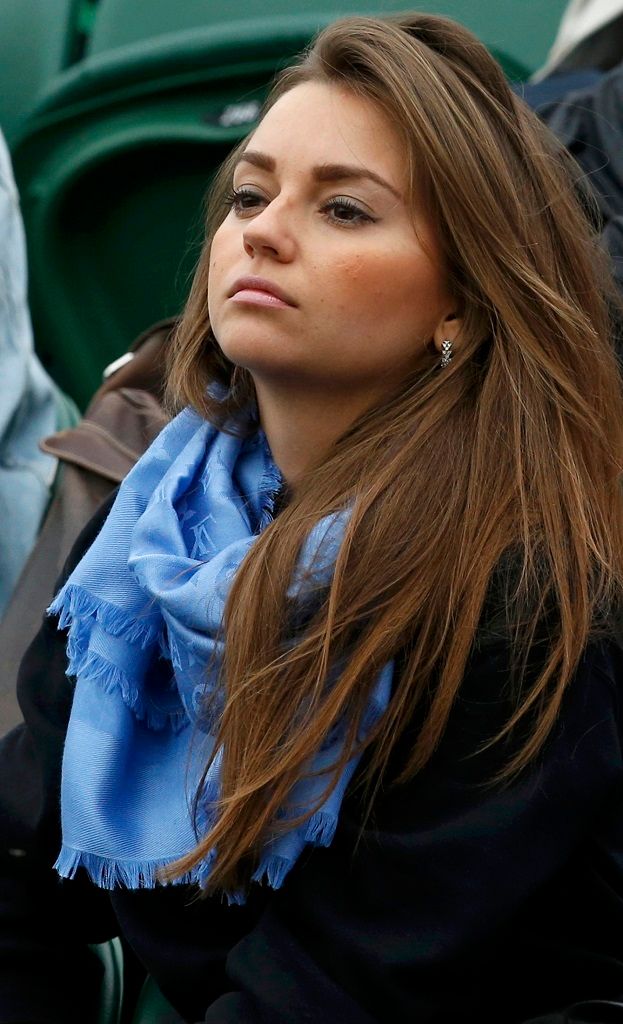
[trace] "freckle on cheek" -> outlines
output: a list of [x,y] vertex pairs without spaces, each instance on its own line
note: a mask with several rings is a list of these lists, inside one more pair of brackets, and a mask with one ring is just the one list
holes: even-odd
[[343,271],[351,280],[357,280],[361,275],[363,269],[365,273],[365,269],[362,265],[362,260],[357,260],[345,265]]

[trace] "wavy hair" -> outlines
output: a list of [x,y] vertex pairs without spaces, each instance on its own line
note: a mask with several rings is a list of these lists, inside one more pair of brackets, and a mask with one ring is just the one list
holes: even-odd
[[[391,781],[401,783],[425,767],[441,740],[493,591],[513,656],[514,694],[504,728],[489,743],[519,735],[495,780],[511,779],[536,757],[556,721],[563,696],[589,638],[607,627],[607,612],[620,601],[623,578],[623,511],[619,476],[623,463],[623,406],[620,377],[612,341],[610,271],[585,211],[592,208],[578,168],[508,84],[498,64],[470,32],[448,19],[417,13],[385,18],[346,18],[327,27],[297,64],[280,74],[266,106],[302,82],[336,83],[377,104],[402,137],[412,196],[427,202],[463,320],[460,349],[444,374],[429,362],[388,399],[362,416],[305,475],[285,508],[255,543],[235,579],[226,610],[225,705],[217,743],[224,746],[219,822],[172,871],[186,871],[216,845],[211,887],[244,885],[266,837],[281,827],[276,814],[322,741],[338,720],[348,723],[347,743],[328,788],[332,788],[357,742],[359,725],[378,671],[391,658],[402,663],[389,709],[364,745],[370,747],[363,778],[372,797],[406,728],[418,722],[409,755]],[[207,296],[210,240],[225,215],[233,165],[244,141],[221,168],[211,192],[206,242],[172,352],[168,393],[174,405],[190,403],[212,422],[253,430],[241,417],[254,393],[251,377],[224,358],[209,327]],[[286,590],[310,524],[346,505],[352,510],[332,581],[310,621],[287,644],[290,615]],[[536,637],[545,638],[536,674],[525,671]],[[335,686],[326,687],[328,667],[344,665]],[[228,393],[221,401],[205,388],[216,379]]]

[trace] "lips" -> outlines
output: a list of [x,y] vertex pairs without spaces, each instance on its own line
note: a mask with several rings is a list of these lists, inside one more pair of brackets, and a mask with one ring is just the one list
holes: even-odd
[[[261,302],[263,297],[268,303],[296,307],[296,302],[284,290],[274,283],[264,278],[252,276],[238,278],[228,293],[229,299],[239,294],[241,298],[248,296],[251,301],[254,295]],[[243,297],[240,293],[245,293]]]

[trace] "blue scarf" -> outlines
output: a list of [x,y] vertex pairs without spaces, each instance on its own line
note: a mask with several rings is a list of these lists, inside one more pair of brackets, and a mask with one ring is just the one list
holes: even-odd
[[[205,714],[206,706],[218,708],[222,617],[233,575],[260,533],[271,522],[273,502],[283,482],[262,434],[244,440],[217,430],[188,408],[167,426],[125,479],[103,528],[50,607],[61,628],[69,627],[68,674],[77,679],[64,752],[61,789],[62,847],[55,867],[63,877],[72,877],[81,866],[99,887],[154,887],[159,870],[195,848],[197,841],[192,797],[199,793],[198,818],[206,829],[214,819],[213,803],[219,798],[222,751],[213,752],[217,722]],[[331,769],[343,750],[343,729],[331,733],[287,801],[297,812],[317,808],[307,821],[266,841],[254,879],[278,888],[306,844],[329,845],[333,838],[344,793],[360,758],[353,755],[328,798],[320,803]],[[302,601],[309,580],[314,587],[330,582],[347,512],[324,518],[309,532],[288,594]],[[393,668],[390,662],[379,675],[364,719],[363,734],[378,719],[389,703]],[[179,882],[208,882],[214,851]],[[215,754],[204,784],[198,788],[209,755]],[[242,893],[229,893],[230,900],[242,901]]]

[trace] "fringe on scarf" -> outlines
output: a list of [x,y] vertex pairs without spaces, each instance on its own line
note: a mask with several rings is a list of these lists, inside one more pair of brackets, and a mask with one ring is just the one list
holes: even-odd
[[161,630],[152,625],[131,619],[127,614],[109,603],[96,600],[81,588],[71,584],[62,589],[48,609],[50,615],[59,615],[59,628],[70,628],[67,646],[68,662],[67,674],[95,683],[107,694],[119,692],[124,703],[133,713],[138,720],[143,721],[148,728],[157,731],[169,728],[178,733],[190,723],[183,707],[171,709],[159,708],[123,671],[100,654],[89,649],[87,619],[95,619],[108,634],[138,645],[143,649],[155,644],[161,647]]
[[74,584],[67,584],[61,590],[47,610],[48,614],[59,616],[59,628],[64,629],[71,627],[73,622],[93,617],[111,636],[119,637],[144,649],[158,642],[162,628],[130,616],[119,608],[109,602],[95,598],[81,587]]
[[269,462],[262,475],[258,489],[260,493],[265,492],[265,498],[260,517],[259,529],[261,531],[273,521],[274,515],[274,507],[277,496],[283,485],[283,479],[279,470],[275,463]]
[[[196,885],[204,889],[208,882],[215,854],[211,855],[190,871],[172,880],[162,881],[162,871],[172,863],[172,859],[164,859],[142,862],[127,860],[111,860],[99,855],[76,850],[63,844],[54,868],[61,877],[72,880],[80,870],[85,870],[89,878],[97,887],[106,890],[121,888],[130,890],[149,889],[166,885]],[[253,876],[253,882],[264,883],[275,889],[280,888],[293,865],[293,860],[277,855],[271,855],[263,860]],[[247,895],[242,889],[223,893],[229,905],[245,905]]]
[[160,876],[162,871],[172,863],[173,858],[142,862],[127,860],[110,860],[102,856],[74,849],[63,845],[54,867],[60,876],[72,880],[80,869],[85,869],[91,881],[100,888],[108,890],[123,888],[133,890],[171,884],[199,884],[200,877],[205,871],[191,871],[169,882],[163,882]]
[[305,837],[305,841],[318,846],[326,846],[330,845],[334,837],[337,825],[337,816],[328,812],[319,810],[312,815],[306,824]]

